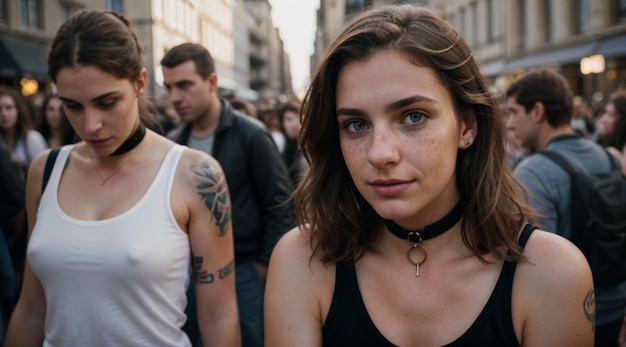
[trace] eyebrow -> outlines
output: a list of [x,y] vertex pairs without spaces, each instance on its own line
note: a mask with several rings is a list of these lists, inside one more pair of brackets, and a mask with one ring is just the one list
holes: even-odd
[[[106,98],[118,93],[117,91],[112,91],[96,97],[90,100],[92,102],[98,101]],[[61,96],[59,96],[59,99],[66,102],[77,103],[77,102],[71,99]]]
[[[420,95],[415,95],[386,104],[384,108],[385,112],[389,112],[400,109],[409,105],[420,102],[424,103],[433,104],[437,104],[437,101],[428,97]],[[365,114],[362,110],[354,108],[341,108],[336,111],[337,116],[342,115],[356,115],[361,116]]]

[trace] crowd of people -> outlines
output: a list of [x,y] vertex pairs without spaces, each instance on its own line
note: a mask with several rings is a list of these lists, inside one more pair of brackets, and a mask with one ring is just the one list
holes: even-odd
[[417,5],[390,5],[363,10],[347,23],[317,65],[304,98],[247,100],[221,93],[212,54],[201,44],[183,42],[167,51],[161,60],[167,102],[155,103],[144,97],[148,73],[142,64],[143,49],[127,17],[112,11],[82,10],[70,17],[58,30],[48,56],[48,75],[57,93],[48,94],[35,112],[15,89],[0,86],[0,344],[7,346],[348,346],[476,346],[626,346],[626,282],[598,288],[585,255],[571,241],[570,175],[538,152],[549,150],[565,155],[578,169],[594,173],[607,172],[615,161],[626,176],[626,91],[616,90],[596,110],[572,92],[565,78],[553,69],[532,69],[510,84],[500,98],[480,72],[479,66],[460,34],[437,13]]

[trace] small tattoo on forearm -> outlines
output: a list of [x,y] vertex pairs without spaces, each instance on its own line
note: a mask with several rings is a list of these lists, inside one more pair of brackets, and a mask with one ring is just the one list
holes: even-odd
[[203,257],[194,256],[193,261],[193,277],[197,283],[213,283],[215,279],[213,274],[208,273],[208,271],[202,269],[203,265]]
[[234,260],[231,260],[226,266],[221,269],[218,270],[218,275],[219,279],[223,279],[225,278],[229,275],[234,272],[235,267],[234,264]]
[[592,332],[595,332],[595,293],[593,288],[589,290],[589,291],[585,297],[584,301],[583,302],[583,307],[584,313],[586,317],[592,324]]
[[198,183],[196,186],[199,195],[206,206],[211,212],[216,220],[216,224],[220,229],[218,236],[223,237],[227,232],[226,226],[231,220],[231,204],[227,184],[225,179],[223,173],[216,171],[209,161],[205,161],[200,163],[195,163],[191,165],[191,170],[196,176]]
[[[203,257],[198,256],[194,256],[193,259],[192,275],[196,283],[207,284],[213,283],[215,280],[215,275],[207,271],[202,269],[203,265]],[[231,260],[227,265],[220,269],[216,270],[217,277],[220,279],[224,279],[234,272],[235,268],[234,260]]]

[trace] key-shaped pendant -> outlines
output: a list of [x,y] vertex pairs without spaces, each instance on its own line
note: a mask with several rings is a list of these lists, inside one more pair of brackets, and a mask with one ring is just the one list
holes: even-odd
[[[427,255],[426,251],[417,243],[414,243],[410,249],[408,250],[407,255],[408,261],[412,264],[416,266],[416,277],[419,277],[419,270],[420,264],[424,263],[426,261]],[[423,255],[423,258],[419,261],[415,261],[411,256],[411,251],[416,250]]]

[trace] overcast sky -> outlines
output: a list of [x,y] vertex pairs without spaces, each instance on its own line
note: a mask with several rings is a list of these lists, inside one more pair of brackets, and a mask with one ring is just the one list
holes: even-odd
[[272,7],[272,19],[275,26],[279,28],[281,38],[283,39],[285,50],[289,55],[290,59],[293,88],[299,94],[306,86],[310,72],[309,64],[311,54],[313,53],[316,24],[316,12],[319,7],[319,0],[269,0]]

